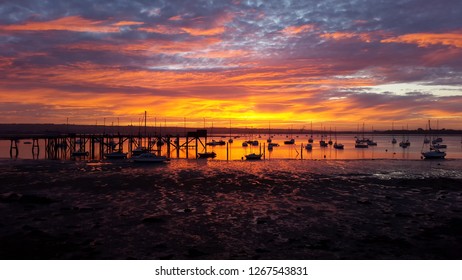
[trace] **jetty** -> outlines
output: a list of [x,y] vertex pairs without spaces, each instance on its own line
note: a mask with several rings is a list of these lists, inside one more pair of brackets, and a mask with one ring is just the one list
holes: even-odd
[[0,140],[9,141],[10,143],[9,153],[11,158],[18,157],[20,148],[30,149],[34,159],[38,157],[44,151],[46,158],[51,159],[63,159],[70,158],[77,155],[97,160],[104,158],[104,155],[114,152],[127,152],[131,155],[136,149],[142,149],[147,152],[151,152],[160,154],[164,145],[166,146],[166,156],[169,158],[176,154],[176,158],[180,158],[180,150],[184,149],[185,153],[185,158],[197,158],[199,152],[206,149],[207,138],[208,134],[206,128],[193,131],[189,131],[184,135],[160,135],[143,133],[133,134],[122,134],[118,133],[112,134],[105,133],[97,134],[63,133],[21,134],[4,135],[0,136]]

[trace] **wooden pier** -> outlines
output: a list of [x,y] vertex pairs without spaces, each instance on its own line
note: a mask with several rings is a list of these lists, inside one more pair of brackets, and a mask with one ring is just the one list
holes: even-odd
[[[173,154],[177,158],[181,158],[181,150],[185,151],[185,158],[197,158],[198,153],[207,148],[207,130],[198,130],[187,132],[185,136],[175,135],[160,135],[140,134],[134,135],[112,134],[82,134],[72,133],[64,134],[22,135],[0,136],[0,140],[6,140],[10,141],[10,146],[9,153],[11,158],[17,158],[19,154],[20,143],[31,145],[31,151],[34,159],[40,157],[41,147],[44,147],[45,158],[50,159],[69,159],[77,157],[83,157],[94,160],[104,159],[105,155],[116,151],[121,152],[125,152],[132,155],[135,150],[139,149],[145,152],[153,153],[160,155],[162,151],[162,147],[166,145],[165,154],[170,159]],[[191,148],[195,150],[191,156]]]

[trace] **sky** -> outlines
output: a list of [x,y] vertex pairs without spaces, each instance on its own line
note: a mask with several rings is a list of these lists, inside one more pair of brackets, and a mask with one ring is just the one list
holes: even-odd
[[358,124],[374,125],[378,129],[389,129],[393,124],[398,127],[424,127],[428,119],[439,121],[440,128],[462,129],[462,0],[338,0],[198,1],[84,0],[72,1],[0,0],[0,123],[44,123],[107,124],[117,122],[121,124],[138,124],[147,110],[149,122],[194,126],[206,125],[246,127],[303,127],[311,124],[355,129]]

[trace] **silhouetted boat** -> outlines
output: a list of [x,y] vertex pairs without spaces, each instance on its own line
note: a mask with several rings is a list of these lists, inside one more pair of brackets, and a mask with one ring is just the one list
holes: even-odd
[[[391,143],[394,144],[398,143],[397,142],[396,138],[393,136]],[[394,123],[392,123],[392,132],[394,132]]]
[[247,142],[243,142],[242,145],[242,147],[247,147],[248,145],[248,143]]
[[442,144],[436,143],[438,144],[433,144],[432,147],[436,149],[446,149],[447,147],[447,145],[446,144]]
[[284,141],[284,144],[289,145],[295,144],[295,140],[292,138],[292,139]]
[[262,156],[262,154],[258,154],[253,153],[246,155],[245,154],[246,160],[260,160]]
[[367,141],[368,146],[377,146],[377,142],[374,141],[370,139],[365,139],[366,143]]
[[139,146],[133,150],[132,151],[132,155],[134,156],[138,156],[142,154],[147,153],[148,151],[146,147]]
[[366,142],[362,140],[357,139],[355,142],[355,148],[368,148],[368,146],[367,142]]
[[165,156],[160,156],[150,153],[144,153],[137,156],[132,157],[133,161],[139,163],[158,163],[168,161],[167,157]]
[[[411,143],[410,144],[409,137],[407,136],[405,141],[405,139],[404,134],[402,140],[399,144],[400,147],[405,148],[409,147]],[[405,130],[408,131],[408,128]]]
[[400,142],[399,145],[400,147],[405,148],[409,147],[410,145],[410,141],[408,140],[404,140]]
[[335,142],[334,144],[334,148],[337,149],[344,149],[344,145],[340,143]]
[[[369,147],[367,139],[364,136],[364,128],[365,126],[363,122],[362,135],[362,139],[360,139],[357,137],[356,136],[355,144],[355,148],[367,148]],[[359,131],[359,124],[358,126],[358,133]]]
[[425,152],[422,152],[422,156],[426,159],[441,159],[445,158],[446,154],[444,151],[440,151],[439,149],[430,148],[430,150]]
[[311,143],[308,143],[305,147],[306,150],[311,151],[313,147]]
[[202,153],[198,153],[198,157],[201,158],[214,158],[216,157],[216,153],[214,152],[206,152]]
[[223,140],[215,141],[217,140],[212,140],[212,141],[205,144],[211,146],[215,146],[220,145],[218,146],[226,145],[226,142]]
[[344,145],[340,143],[337,142],[337,136],[336,127],[335,129],[335,139],[334,148],[337,149],[344,149]]
[[313,138],[313,134],[312,121],[311,123],[311,132],[310,137],[308,141],[309,143],[313,143],[314,142]]
[[277,143],[269,143],[268,145],[268,149],[270,147],[276,147],[281,146]]
[[127,153],[124,153],[120,151],[114,151],[116,152],[109,153],[104,155],[105,158],[108,159],[123,159],[127,158]]

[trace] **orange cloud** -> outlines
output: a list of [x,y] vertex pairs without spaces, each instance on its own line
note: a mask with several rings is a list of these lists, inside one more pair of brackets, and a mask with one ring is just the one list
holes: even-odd
[[385,43],[399,43],[416,44],[420,47],[427,47],[431,45],[435,45],[439,44],[458,48],[462,48],[462,30],[457,31],[449,33],[416,33],[403,35],[391,38],[385,39],[380,42]]
[[296,26],[289,26],[283,29],[281,32],[287,34],[285,35],[293,36],[302,33],[306,32],[311,31],[315,28],[315,26],[310,24],[304,24],[306,25]]
[[224,27],[217,27],[208,29],[194,28],[187,28],[185,27],[180,29],[184,31],[187,33],[188,33],[193,36],[210,36],[219,35],[224,33],[225,29]]
[[122,21],[112,24],[115,26],[127,26],[136,25],[140,25],[144,24],[144,22],[130,21]]
[[192,58],[239,58],[243,58],[242,57],[250,54],[250,52],[246,50],[206,50],[202,51],[197,51],[193,53],[187,54],[183,57]]
[[[167,53],[190,52],[197,51],[202,52],[204,48],[210,47],[220,42],[220,40],[212,37],[200,38],[198,40],[186,41],[178,41],[174,42],[169,40],[155,39],[122,42],[121,44],[107,43],[92,43],[86,42],[62,45],[59,47],[71,50],[82,50],[105,51],[118,52],[122,53],[129,52],[146,52],[146,55],[151,55],[157,53]],[[195,55],[189,53],[187,57],[192,57]],[[197,54],[197,58],[201,55]],[[210,57],[214,57],[212,53]],[[227,55],[231,57],[231,54]],[[225,51],[223,54],[226,55]]]
[[170,34],[182,34],[187,33],[193,36],[210,36],[219,35],[223,33],[224,33],[225,29],[224,27],[218,27],[207,29],[198,28],[180,27],[175,27],[164,25],[157,25],[154,27],[144,27],[138,28],[138,30],[147,32],[151,33]]
[[328,33],[320,35],[322,38],[327,39],[340,40],[353,39],[357,39],[364,42],[371,42],[374,36],[370,33],[363,33],[343,32],[335,32],[333,33]]
[[184,31],[178,28],[173,27],[165,25],[155,25],[157,26],[149,27],[141,27],[136,30],[143,31],[150,33],[170,34],[179,34],[184,33]]
[[79,16],[70,16],[54,20],[43,22],[30,22],[22,24],[0,26],[0,30],[15,31],[39,31],[60,30],[64,31],[85,32],[96,32],[100,33],[119,32],[119,27],[111,25],[107,25],[105,21],[96,21],[85,19]]

